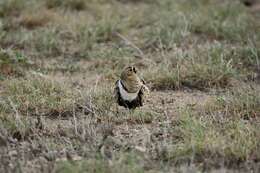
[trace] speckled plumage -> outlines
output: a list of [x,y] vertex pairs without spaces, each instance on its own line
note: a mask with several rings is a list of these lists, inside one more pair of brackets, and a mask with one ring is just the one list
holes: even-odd
[[116,81],[115,88],[115,94],[116,100],[119,105],[129,109],[136,109],[134,108],[143,106],[143,104],[145,100],[145,98],[149,92],[149,90],[147,86],[145,86],[145,84],[144,80],[141,80],[137,74],[137,71],[135,67],[131,66],[125,68],[121,74],[120,79]]

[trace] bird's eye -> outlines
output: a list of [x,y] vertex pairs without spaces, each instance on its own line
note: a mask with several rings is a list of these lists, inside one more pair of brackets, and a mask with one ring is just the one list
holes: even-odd
[[126,68],[126,71],[131,71],[132,69],[130,66]]
[[135,73],[137,73],[137,71],[135,67],[133,67],[134,74]]

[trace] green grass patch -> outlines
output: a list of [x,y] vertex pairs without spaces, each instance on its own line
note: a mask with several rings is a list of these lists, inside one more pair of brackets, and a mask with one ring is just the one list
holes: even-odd
[[141,173],[145,172],[139,162],[140,158],[139,158],[135,155],[132,153],[126,154],[128,153],[125,153],[121,155],[120,154],[119,159],[113,160],[113,164],[109,164],[109,162],[100,158],[85,160],[80,161],[76,162],[71,162],[67,161],[61,162],[56,166],[56,172],[69,173],[73,172],[78,173],[82,172],[99,173],[119,173],[123,172],[128,173],[133,173],[133,172],[137,173]]
[[226,2],[221,4],[211,1],[206,5],[204,7],[203,3],[196,3],[199,5],[191,7],[191,8],[196,10],[195,14],[192,18],[191,30],[196,33],[201,33],[217,39],[221,39],[233,41],[239,41],[246,40],[250,37],[252,38],[255,33],[253,23],[253,19],[242,4],[238,2]]
[[214,1],[177,1],[179,0],[173,1],[166,0],[160,2],[155,6],[153,6],[155,12],[151,14],[154,21],[151,27],[145,30],[145,37],[147,41],[146,44],[150,45],[154,48],[165,49],[170,49],[176,45],[181,45],[185,43],[185,39],[189,38],[189,39],[197,35],[205,39],[212,40],[240,41],[245,41],[256,36],[257,32],[253,17],[248,13],[246,8],[240,3],[238,1],[234,2],[230,2],[218,3]]
[[210,101],[207,105],[206,111],[207,110],[211,112],[221,111],[224,116],[237,119],[238,118],[246,119],[259,118],[260,116],[260,91],[259,87],[255,86],[248,86],[241,84],[241,87],[232,89],[222,96],[217,97],[216,99],[211,102]]
[[188,112],[183,114],[179,121],[179,126],[174,128],[180,132],[181,140],[172,145],[171,153],[168,155],[170,159],[174,159],[178,163],[187,162],[185,161],[189,160],[195,163],[203,163],[207,165],[216,166],[221,166],[221,164],[228,166],[232,165],[237,167],[241,163],[252,160],[251,154],[259,150],[259,146],[258,144],[259,138],[257,130],[257,125],[248,123],[238,119],[234,121],[228,121],[221,123],[219,121],[215,121],[213,117],[201,116],[195,116]]
[[12,139],[15,139],[19,141],[21,140],[25,140],[28,136],[29,137],[32,131],[33,125],[34,125],[32,121],[30,121],[24,117],[19,117],[21,116],[14,113],[10,114],[6,114],[2,112],[0,112],[0,124],[2,129],[0,129],[4,136],[3,137],[7,145],[8,141],[8,137]]
[[227,49],[221,44],[216,43],[216,44],[209,45],[207,44],[204,46],[192,49],[186,53],[176,53],[174,54],[168,53],[162,56],[163,60],[160,65],[158,65],[145,72],[145,79],[152,84],[154,89],[176,89],[184,87],[196,88],[200,89],[211,88],[222,88],[230,86],[232,79],[235,79],[239,77],[239,73],[238,73],[236,68],[233,67],[233,58],[230,54],[229,50]]
[[24,75],[24,69],[28,68],[30,65],[29,61],[23,54],[18,51],[13,50],[9,49],[0,49],[0,76],[4,77],[11,76],[19,76]]
[[92,100],[92,104],[95,108],[98,114],[102,116],[108,116],[109,113],[111,113],[113,106],[115,102],[114,96],[113,93],[113,89],[111,87],[105,86],[106,87],[101,87],[94,91],[90,93],[90,99]]
[[[54,81],[50,81],[50,80],[39,77],[35,77],[30,79],[14,79],[6,82],[5,86],[6,90],[4,92],[5,98],[7,98],[7,102],[12,102],[12,103],[18,111],[24,115],[28,114],[35,115],[44,115],[60,114],[68,112],[72,112],[73,108],[77,102],[79,98],[78,93],[72,89],[66,88],[66,86],[60,84]],[[9,111],[14,108],[9,107]]]

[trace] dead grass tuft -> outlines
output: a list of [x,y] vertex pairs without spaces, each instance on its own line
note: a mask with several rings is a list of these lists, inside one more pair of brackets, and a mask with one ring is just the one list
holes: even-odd
[[20,17],[19,22],[20,25],[29,29],[33,29],[37,27],[42,27],[46,25],[47,23],[51,21],[54,16],[54,15],[51,11],[45,10],[38,10],[37,12],[33,11],[29,13],[25,14],[25,13]]
[[49,8],[54,8],[61,7],[73,10],[78,10],[76,11],[84,10],[86,7],[86,2],[83,0],[47,0],[46,2],[46,6]]

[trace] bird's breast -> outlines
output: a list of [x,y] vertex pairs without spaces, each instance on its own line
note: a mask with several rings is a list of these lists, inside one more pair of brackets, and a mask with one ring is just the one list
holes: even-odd
[[138,89],[138,91],[134,93],[130,93],[125,90],[121,83],[121,81],[118,82],[119,87],[119,91],[121,96],[123,100],[131,101],[137,98],[139,91]]

